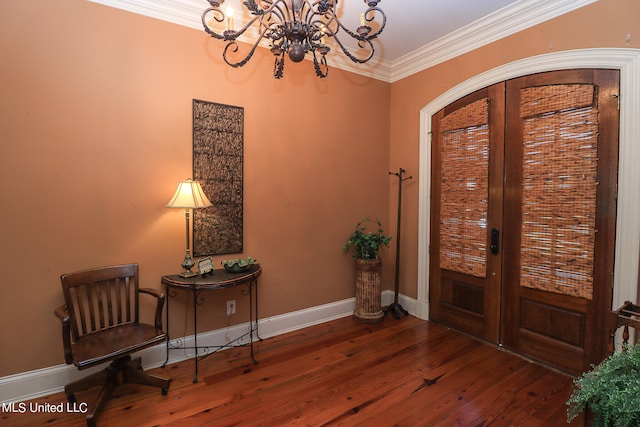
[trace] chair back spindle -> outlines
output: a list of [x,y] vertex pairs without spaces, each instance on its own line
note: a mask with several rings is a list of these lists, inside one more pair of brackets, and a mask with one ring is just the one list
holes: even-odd
[[105,267],[98,270],[85,271],[67,274],[62,276],[63,290],[71,322],[72,337],[74,342],[82,336],[124,324],[138,322],[138,313],[136,309],[138,305],[138,265],[124,265],[120,266]]

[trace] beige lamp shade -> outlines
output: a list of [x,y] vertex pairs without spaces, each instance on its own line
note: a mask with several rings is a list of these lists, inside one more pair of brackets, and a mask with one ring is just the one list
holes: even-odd
[[172,208],[191,208],[193,209],[210,207],[212,204],[204,193],[199,182],[188,179],[179,183],[175,193],[169,202],[166,206]]

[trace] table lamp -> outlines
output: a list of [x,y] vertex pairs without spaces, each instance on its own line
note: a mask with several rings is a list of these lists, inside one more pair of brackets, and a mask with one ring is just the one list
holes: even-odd
[[186,255],[181,265],[184,270],[179,276],[184,277],[190,277],[195,276],[199,273],[190,271],[195,263],[191,257],[190,250],[190,209],[204,208],[213,206],[204,193],[199,182],[188,179],[179,183],[174,195],[166,206],[172,208],[184,208],[186,220]]

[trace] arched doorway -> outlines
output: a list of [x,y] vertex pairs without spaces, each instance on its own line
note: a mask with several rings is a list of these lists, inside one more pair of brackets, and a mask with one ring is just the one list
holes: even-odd
[[640,160],[640,123],[634,119],[640,115],[640,99],[637,95],[640,91],[640,51],[633,49],[585,49],[554,53],[525,59],[508,64],[481,74],[458,85],[434,100],[421,110],[420,149],[420,188],[418,252],[418,300],[416,306],[416,316],[425,319],[429,318],[429,255],[430,228],[429,193],[431,186],[431,156],[430,151],[431,117],[439,110],[457,99],[475,91],[501,81],[539,72],[581,68],[612,68],[620,70],[620,137],[618,192],[614,284],[612,308],[620,306],[625,300],[636,300],[638,277],[638,260],[640,256],[640,225],[637,220],[640,215],[640,189],[637,184],[640,180],[640,168],[636,168]]

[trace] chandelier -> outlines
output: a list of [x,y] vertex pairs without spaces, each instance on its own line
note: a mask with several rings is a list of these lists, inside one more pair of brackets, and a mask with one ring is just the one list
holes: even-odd
[[[234,29],[233,10],[229,4],[224,12],[220,7],[225,0],[207,0],[210,5],[202,14],[202,21],[205,31],[214,38],[223,40],[227,43],[222,54],[224,61],[232,67],[243,67],[251,58],[262,39],[268,40],[271,51],[275,57],[274,78],[283,78],[285,59],[286,54],[292,62],[301,62],[307,53],[311,54],[316,75],[321,78],[327,77],[328,71],[326,56],[331,50],[327,43],[328,38],[333,38],[344,54],[354,62],[362,64],[370,60],[374,54],[373,40],[382,32],[386,24],[386,14],[377,6],[380,0],[363,0],[368,7],[360,16],[360,24],[354,32],[345,27],[336,15],[335,10],[338,0],[246,0],[242,2],[252,17],[249,22],[239,30]],[[244,58],[236,62],[228,58],[237,56],[239,48],[236,40],[251,27],[257,30],[258,38]],[[338,37],[340,30],[358,43],[353,54]],[[226,29],[221,34],[215,31],[211,26],[226,21]],[[367,24],[374,22],[378,14],[381,18],[381,22],[375,30]]]

